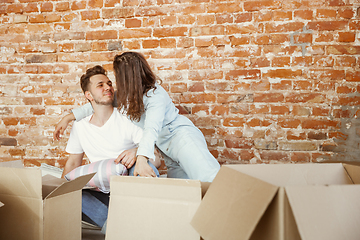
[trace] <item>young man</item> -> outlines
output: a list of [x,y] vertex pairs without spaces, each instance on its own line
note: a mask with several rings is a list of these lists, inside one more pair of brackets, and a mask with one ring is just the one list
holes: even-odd
[[[143,130],[131,122],[126,116],[122,114],[115,108],[112,105],[114,98],[114,90],[111,82],[106,75],[106,71],[100,66],[96,66],[87,70],[80,80],[81,87],[86,97],[92,105],[94,112],[91,116],[85,118],[78,122],[74,122],[67,145],[66,150],[70,155],[64,169],[62,177],[81,165],[85,153],[91,163],[92,162],[109,159],[113,159],[118,164],[120,163],[129,169],[129,176],[133,173],[134,164],[136,159],[136,148],[142,136]],[[88,217],[96,224],[102,227],[106,219],[107,215],[108,196],[101,195],[93,197],[100,194],[87,191],[83,191],[83,213]],[[161,166],[158,158],[154,160],[149,160],[149,164],[152,169],[150,176],[154,177],[158,176],[157,167]]]
[[[66,150],[70,155],[63,172],[63,177],[77,167],[81,166],[82,160],[85,153],[91,162],[113,158],[116,163],[121,163],[129,169],[135,164],[135,157],[136,147],[142,136],[142,129],[133,124],[126,116],[122,114],[115,108],[112,105],[114,98],[114,90],[111,82],[106,75],[106,71],[100,66],[96,66],[87,70],[80,80],[82,90],[94,109],[94,113],[78,122],[74,122],[67,145]],[[154,160],[149,160],[154,166],[159,167],[160,161],[156,159]],[[156,177],[155,171],[150,176]]]

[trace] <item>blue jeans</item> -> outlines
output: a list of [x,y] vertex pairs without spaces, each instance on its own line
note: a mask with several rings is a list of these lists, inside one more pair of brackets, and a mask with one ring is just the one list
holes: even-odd
[[102,227],[106,221],[108,212],[109,200],[110,195],[108,194],[87,189],[83,189],[85,190],[82,190],[82,215],[83,220],[97,226]]
[[220,164],[213,156],[207,148],[207,144],[203,135],[199,129],[194,126],[188,125],[183,125],[172,128],[164,129],[162,131],[158,138],[156,145],[161,152],[164,158],[164,161],[167,167],[167,178],[173,178],[196,179],[205,182],[212,182],[220,168]]
[[[83,220],[98,226],[104,229],[106,228],[105,224],[107,219],[109,202],[109,194],[107,194],[100,192],[89,190],[82,190],[82,206]],[[155,166],[150,162],[148,163],[152,168],[159,178],[159,172]],[[134,176],[135,163],[128,171],[130,176]]]

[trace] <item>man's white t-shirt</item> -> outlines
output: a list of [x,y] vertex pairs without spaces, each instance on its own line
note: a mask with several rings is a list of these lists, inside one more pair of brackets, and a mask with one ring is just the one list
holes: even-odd
[[89,122],[92,116],[89,116],[77,122],[74,122],[66,148],[66,152],[73,154],[79,154],[84,152],[92,163],[93,162],[108,159],[115,159],[125,150],[135,148],[142,138],[143,130],[130,121],[126,116],[122,114],[114,107],[114,111],[106,123],[100,127],[94,125]]

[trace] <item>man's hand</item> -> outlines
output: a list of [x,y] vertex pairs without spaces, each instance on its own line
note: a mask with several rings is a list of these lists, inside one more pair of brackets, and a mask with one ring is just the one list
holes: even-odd
[[62,136],[67,127],[69,123],[73,120],[75,120],[75,115],[74,117],[73,113],[70,113],[62,118],[60,122],[57,124],[53,133],[53,139],[56,140],[60,140],[61,138],[61,134]]
[[148,161],[146,157],[144,156],[139,155],[137,158],[135,167],[134,172],[134,176],[138,176],[149,177],[156,177],[156,175],[154,171],[147,162]]
[[123,151],[114,161],[116,164],[120,163],[124,165],[127,169],[130,169],[132,167],[136,160],[136,154],[137,148],[133,148],[135,149],[131,149]]

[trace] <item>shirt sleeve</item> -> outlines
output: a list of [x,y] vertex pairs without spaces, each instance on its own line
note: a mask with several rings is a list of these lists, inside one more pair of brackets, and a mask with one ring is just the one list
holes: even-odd
[[138,146],[139,146],[139,144],[143,136],[143,129],[140,127],[131,122],[132,126],[131,137],[133,142]]
[[[146,100],[144,118],[145,116],[144,122],[143,137],[142,137],[137,151],[137,155],[142,155],[155,160],[154,150],[154,146],[158,138],[159,133],[162,129],[165,116],[166,102],[166,96],[158,92],[160,94],[152,94],[149,96],[143,96],[147,98]],[[152,91],[154,90],[149,90]]]
[[91,104],[90,103],[86,103],[86,104],[82,106],[71,110],[75,117],[76,121],[78,121],[84,118],[93,114],[93,109]]
[[75,121],[72,127],[65,151],[68,153],[72,154],[76,154],[83,153],[84,151],[80,143],[77,130],[75,129],[77,128],[76,125],[77,125]]

